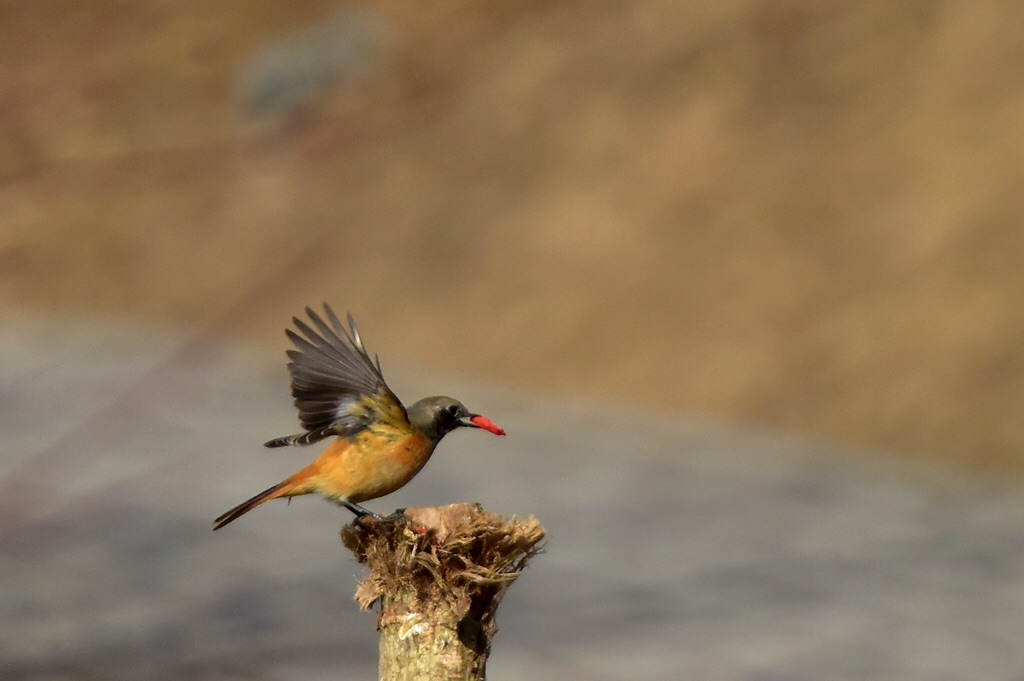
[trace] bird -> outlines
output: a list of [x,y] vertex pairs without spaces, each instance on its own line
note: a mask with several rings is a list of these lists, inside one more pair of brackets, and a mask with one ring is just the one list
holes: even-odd
[[265,447],[307,446],[330,438],[334,439],[313,463],[215,518],[212,529],[218,530],[258,506],[275,499],[318,494],[351,510],[359,521],[369,517],[383,519],[359,504],[392,493],[407,484],[425,465],[441,440],[451,431],[465,427],[481,429],[502,437],[506,432],[487,417],[469,411],[459,400],[446,396],[430,396],[405,407],[385,381],[378,356],[370,358],[350,312],[347,317],[347,330],[327,302],[322,305],[326,319],[309,307],[304,308],[310,324],[295,316],[286,333],[294,347],[287,350],[292,395],[303,432],[268,440]]

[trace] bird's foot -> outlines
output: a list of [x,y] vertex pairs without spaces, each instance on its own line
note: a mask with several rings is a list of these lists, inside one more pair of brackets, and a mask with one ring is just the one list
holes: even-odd
[[428,528],[415,522],[411,515],[406,513],[406,508],[399,508],[384,518],[385,521],[407,524],[416,534],[425,535],[428,533]]
[[368,522],[373,523],[381,522],[382,523],[386,521],[386,519],[378,514],[370,512],[365,514],[357,515],[353,521],[353,524],[361,528],[366,528]]
[[338,502],[355,514],[354,524],[364,528],[367,521],[378,522],[389,522],[393,523],[398,522],[408,522],[412,520],[405,512],[405,508],[401,508],[397,509],[392,513],[386,516],[382,516],[369,510],[362,506],[353,502],[345,501]]
[[405,512],[406,508],[399,508],[384,518],[385,521],[396,522],[402,522],[407,521],[411,519]]
[[407,522],[411,521],[411,517],[405,513],[405,508],[397,510],[385,516],[374,513],[368,513],[363,515],[357,516],[356,521],[368,518],[372,518],[373,521],[380,522],[388,522],[392,523],[401,522]]

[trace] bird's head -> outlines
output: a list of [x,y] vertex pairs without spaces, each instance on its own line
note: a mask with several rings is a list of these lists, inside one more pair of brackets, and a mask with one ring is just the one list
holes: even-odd
[[454,398],[443,396],[434,396],[419,400],[408,408],[409,421],[419,430],[436,442],[453,430],[462,427],[480,428],[499,436],[505,435],[505,431],[486,417],[472,413],[460,402]]

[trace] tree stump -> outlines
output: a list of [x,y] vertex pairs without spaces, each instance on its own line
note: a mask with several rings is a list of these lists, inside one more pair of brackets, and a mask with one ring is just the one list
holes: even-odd
[[357,587],[356,599],[365,611],[379,601],[378,629],[380,633],[380,680],[385,681],[483,681],[491,642],[496,631],[495,612],[508,587],[519,576],[529,560],[540,551],[545,531],[534,517],[521,521],[487,513],[477,504],[458,504],[444,507],[405,509],[404,516],[392,516],[380,522],[366,517],[342,529],[342,541],[371,572]]

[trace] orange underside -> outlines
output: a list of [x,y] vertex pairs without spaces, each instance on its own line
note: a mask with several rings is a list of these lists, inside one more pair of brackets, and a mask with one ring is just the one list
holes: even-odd
[[354,440],[340,438],[330,445],[314,463],[289,478],[276,497],[294,496],[317,493],[332,499],[351,501],[357,503],[386,495],[404,486],[419,472],[429,459],[434,447],[428,438],[418,433],[396,437],[373,430],[366,430]]

